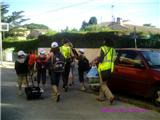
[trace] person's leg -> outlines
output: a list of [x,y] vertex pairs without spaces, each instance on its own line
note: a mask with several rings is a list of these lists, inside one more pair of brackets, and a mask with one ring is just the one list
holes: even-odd
[[43,70],[42,73],[42,82],[43,88],[45,88],[46,80],[46,70]]
[[18,87],[18,95],[22,95],[22,86],[23,76],[22,75],[18,75],[18,81],[17,79]]
[[62,73],[58,72],[56,74],[56,84],[57,90],[56,101],[59,102],[60,98],[59,83],[60,81],[61,74]]
[[39,69],[37,72],[37,81],[38,87],[40,85],[41,75],[41,71]]
[[60,74],[55,72],[51,72],[51,81],[53,94],[53,98],[54,98],[56,97],[56,101],[59,102],[60,98],[60,94],[58,89],[60,77]]
[[52,95],[55,96],[57,92],[56,87],[55,89],[56,84],[55,79],[55,71],[54,73],[51,69],[50,73],[51,77],[50,75],[52,89]]
[[70,69],[70,63],[68,61],[65,66],[65,69],[63,73],[63,88],[65,88],[66,93],[68,89],[68,80]]
[[80,69],[78,69],[79,76],[80,86],[80,90],[84,91],[85,90],[84,81],[84,71]]
[[110,74],[111,76],[110,70],[105,70],[107,71],[102,71],[101,74],[102,79],[102,83],[101,87],[104,94],[109,101],[110,99],[111,104],[113,102],[114,98],[113,94],[112,93],[109,88],[108,89],[107,82],[106,81],[110,79]]

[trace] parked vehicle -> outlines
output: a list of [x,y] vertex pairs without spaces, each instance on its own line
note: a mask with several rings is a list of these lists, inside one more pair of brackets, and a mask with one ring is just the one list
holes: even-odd
[[142,49],[130,49],[124,48],[122,49],[117,49],[117,58],[115,62],[115,70],[113,74],[112,78],[108,83],[108,84],[112,91],[120,92],[137,95],[151,98],[153,99],[155,103],[160,103],[160,50]]

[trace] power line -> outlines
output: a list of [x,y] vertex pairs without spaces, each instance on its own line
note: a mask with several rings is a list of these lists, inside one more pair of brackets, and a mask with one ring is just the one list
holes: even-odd
[[56,12],[69,8],[80,6],[86,4],[90,3],[91,2],[96,0],[89,0],[87,1],[78,3],[65,6],[54,9],[43,12],[42,13],[34,14],[34,16],[39,16],[43,14]]

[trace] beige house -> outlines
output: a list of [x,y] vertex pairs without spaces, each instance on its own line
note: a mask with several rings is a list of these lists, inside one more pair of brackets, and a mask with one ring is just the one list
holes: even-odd
[[42,35],[48,32],[48,29],[33,29],[28,36],[30,38],[38,38],[39,35]]
[[31,33],[29,32],[31,31],[27,30],[27,28],[19,27],[21,28],[17,28],[19,29],[15,32],[14,33],[17,37],[18,40],[26,40],[28,35]]
[[143,26],[134,25],[128,21],[129,22],[122,22],[120,18],[118,17],[116,21],[114,22],[106,22],[100,23],[100,26],[105,26],[111,28],[113,30],[126,30],[132,32],[134,31],[134,27],[136,27],[136,31],[139,32],[143,32],[141,31],[148,33],[160,33],[160,28],[151,27]]

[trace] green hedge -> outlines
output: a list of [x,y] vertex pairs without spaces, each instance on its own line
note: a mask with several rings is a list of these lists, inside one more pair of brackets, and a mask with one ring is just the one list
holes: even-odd
[[37,40],[31,40],[29,41],[22,41],[10,42],[6,42],[8,41],[3,42],[3,49],[5,49],[13,47],[15,50],[14,51],[16,52],[20,50],[24,50],[25,52],[29,52],[31,50],[36,50],[38,47],[39,41]]
[[[38,41],[39,39],[39,46],[42,47],[50,47],[50,45],[53,41],[57,41],[60,45],[62,44],[62,40],[66,38],[70,40],[73,44],[75,47],[80,48],[97,48],[101,46],[102,44],[102,40],[104,39],[108,40],[106,39],[112,38],[114,41],[115,47],[118,48],[133,48],[135,46],[134,43],[134,38],[129,35],[121,35],[120,37],[119,32],[112,31],[114,32],[106,32],[88,33],[59,33],[55,35],[51,36],[44,36],[46,35],[39,36]],[[148,39],[139,39],[141,38],[137,39],[137,46],[141,48],[160,48],[160,38],[156,40]]]
[[[115,47],[118,48],[134,48],[134,40],[131,36],[127,35],[120,35],[119,32],[115,32],[106,32],[88,33],[58,33],[54,35],[50,36],[44,35],[38,36],[40,37],[36,40],[23,41],[13,42],[3,42],[3,47],[4,49],[12,47],[16,48],[15,49],[15,51],[22,50],[26,51],[27,52],[31,50],[35,50],[39,47],[50,47],[50,46],[53,41],[57,41],[60,45],[62,44],[62,40],[66,38],[70,40],[76,48],[98,48],[102,45],[102,41],[105,39],[108,40],[106,39],[112,38],[114,41]],[[157,39],[137,39],[137,46],[140,48],[160,48],[160,37],[155,38]]]

